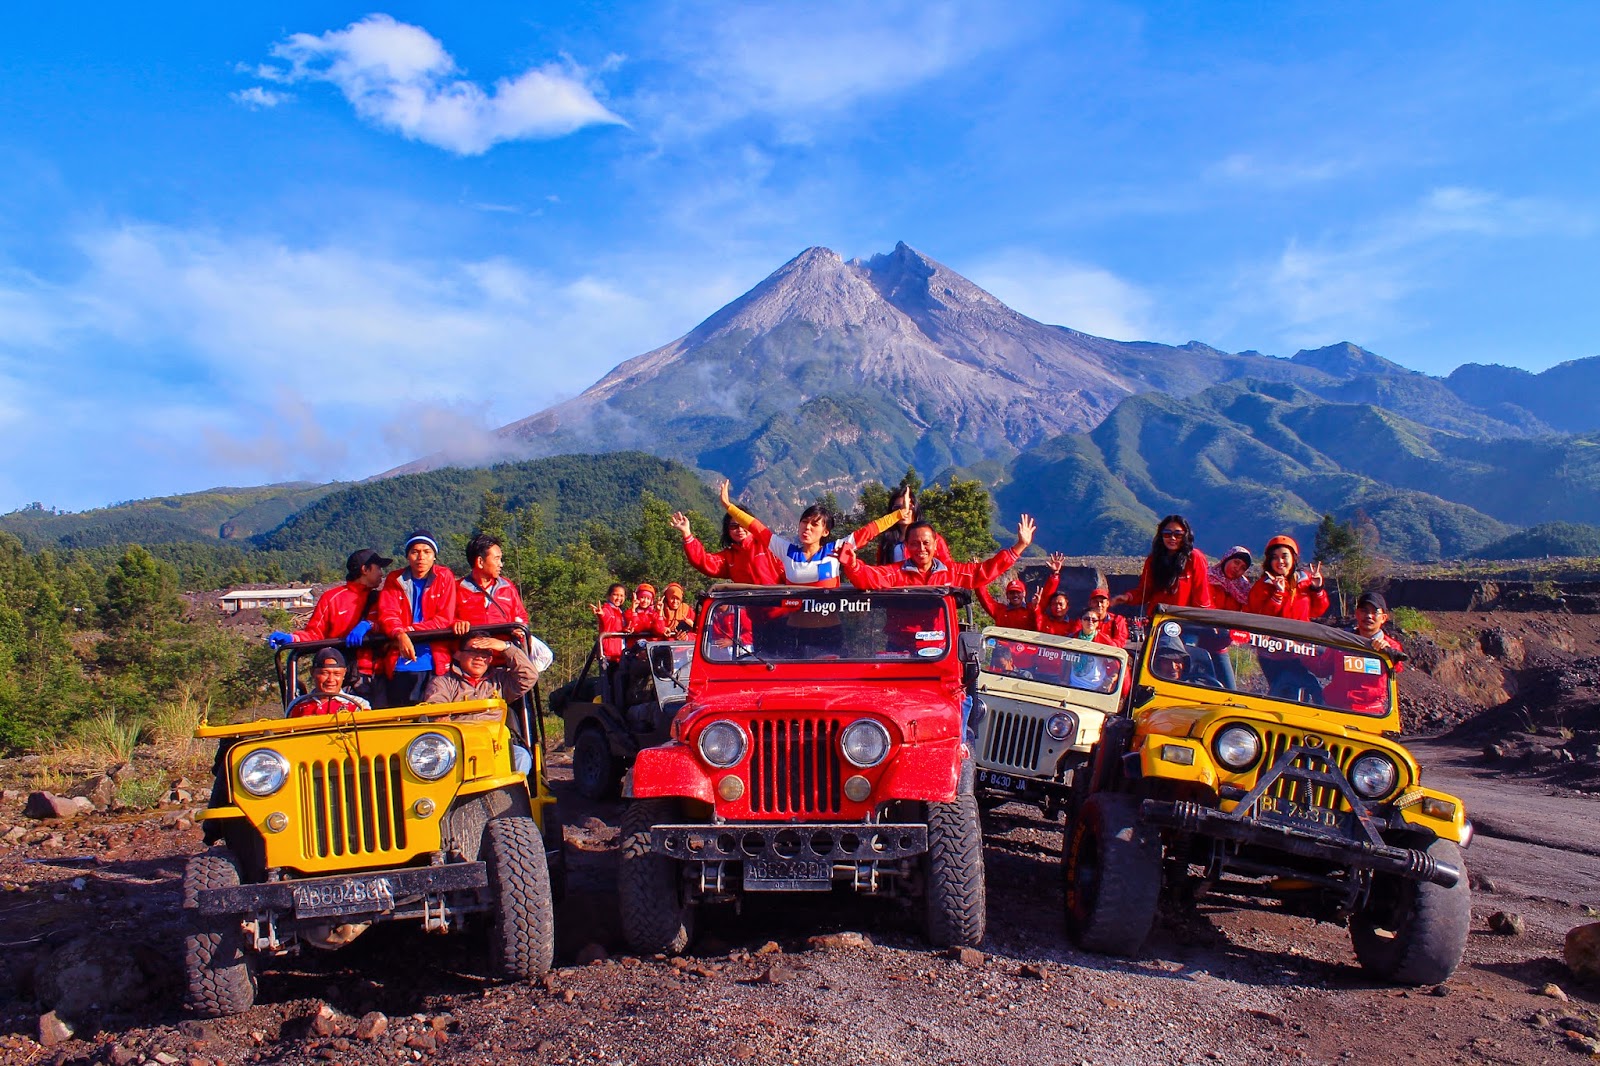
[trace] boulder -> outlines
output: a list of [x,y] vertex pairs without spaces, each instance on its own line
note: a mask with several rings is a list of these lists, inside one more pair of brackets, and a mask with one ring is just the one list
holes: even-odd
[[93,804],[89,799],[82,797],[62,797],[47,791],[36,791],[29,795],[24,807],[24,815],[36,819],[70,819],[93,809]]
[[39,1031],[39,1043],[45,1047],[53,1047],[73,1038],[75,1029],[54,1011],[49,1011],[38,1019]]
[[1574,927],[1566,935],[1564,946],[1564,959],[1570,971],[1579,979],[1592,982],[1600,982],[1600,922]]
[[1499,911],[1490,915],[1488,919],[1488,926],[1491,931],[1497,934],[1507,936],[1520,936],[1526,931],[1525,920],[1519,915],[1514,913]]
[[98,935],[83,935],[70,940],[40,960],[34,970],[35,995],[41,1006],[49,1007],[60,1017],[79,1024],[95,1020],[102,1012],[123,1012],[150,1001],[153,996],[163,993],[164,959],[125,941]]
[[96,810],[107,810],[115,799],[117,784],[110,776],[99,774],[85,779],[73,787],[69,792],[69,796],[88,799]]

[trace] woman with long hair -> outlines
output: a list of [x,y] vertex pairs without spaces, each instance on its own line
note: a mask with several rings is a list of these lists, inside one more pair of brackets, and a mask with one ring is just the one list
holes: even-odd
[[782,567],[785,584],[836,588],[840,583],[839,548],[846,543],[857,549],[865,547],[878,535],[907,517],[910,507],[893,512],[867,524],[846,537],[830,540],[836,516],[820,503],[809,506],[801,514],[796,539],[792,541],[773,532],[763,523],[738,507],[731,499],[729,481],[723,480],[719,495],[727,512],[738,525],[749,531],[759,548],[769,551]]
[[1150,618],[1156,604],[1209,608],[1213,606],[1208,578],[1206,557],[1194,546],[1194,536],[1189,523],[1183,516],[1172,513],[1159,522],[1137,586],[1112,600],[1112,605],[1135,604],[1141,617]]

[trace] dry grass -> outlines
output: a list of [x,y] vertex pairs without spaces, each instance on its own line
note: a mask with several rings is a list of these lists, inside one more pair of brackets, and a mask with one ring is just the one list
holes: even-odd
[[123,763],[132,761],[134,750],[146,732],[146,724],[143,719],[119,716],[115,711],[108,710],[79,724],[75,729],[65,749],[64,754],[94,763]]
[[164,702],[156,709],[149,722],[149,738],[151,742],[163,748],[187,752],[196,745],[195,734],[197,728],[206,722],[212,708],[211,697],[198,686],[182,684],[175,699]]

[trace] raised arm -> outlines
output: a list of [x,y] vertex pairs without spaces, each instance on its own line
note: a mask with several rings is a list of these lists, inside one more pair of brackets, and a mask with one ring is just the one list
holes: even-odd
[[867,524],[853,532],[848,539],[857,547],[864,547],[879,535],[902,523],[909,525],[914,519],[914,511],[909,503],[903,507]]
[[683,550],[690,565],[706,576],[718,579],[730,577],[731,563],[724,553],[710,553],[693,533],[689,520],[682,512],[676,512],[671,516],[670,524],[682,537]]

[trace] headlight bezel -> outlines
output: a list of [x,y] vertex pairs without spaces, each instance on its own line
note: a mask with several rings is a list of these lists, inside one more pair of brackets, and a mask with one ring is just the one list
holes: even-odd
[[[1058,711],[1051,714],[1045,724],[1045,733],[1053,740],[1059,743],[1064,742],[1075,741],[1080,728],[1077,716],[1067,711]],[[1057,727],[1061,723],[1059,734]]]
[[[1373,749],[1363,752],[1351,761],[1347,777],[1352,788],[1358,796],[1365,800],[1372,801],[1380,800],[1394,792],[1400,783],[1400,773],[1397,761],[1389,753]],[[1381,764],[1387,771],[1387,782],[1381,789],[1365,789],[1358,780],[1358,769],[1365,763]]]
[[[893,746],[893,739],[888,730],[881,722],[871,718],[860,718],[850,723],[841,730],[839,737],[839,747],[842,757],[851,765],[860,769],[868,769],[882,764],[887,758]],[[881,743],[881,749],[875,758],[864,761],[852,754],[851,738],[868,734],[876,738]]]
[[[1231,723],[1218,731],[1213,738],[1211,746],[1213,754],[1222,767],[1232,773],[1241,773],[1248,772],[1260,762],[1263,751],[1263,744],[1259,733],[1251,727],[1242,723]],[[1224,739],[1233,736],[1249,737],[1249,758],[1231,759],[1225,754]]]
[[[451,738],[443,733],[430,731],[413,738],[406,746],[406,763],[409,770],[416,776],[422,780],[431,782],[443,779],[454,769],[459,759],[459,748]],[[440,742],[449,755],[434,772],[429,773],[419,768],[418,752],[419,746],[430,741]]]
[[[241,789],[252,797],[260,799],[269,797],[281,790],[289,778],[291,767],[288,759],[278,751],[269,747],[262,747],[251,751],[240,760],[236,774],[236,779]],[[252,764],[268,762],[277,773],[276,781],[270,787],[256,788],[250,784]]]
[[[736,723],[727,719],[719,719],[710,723],[700,731],[696,741],[696,749],[702,759],[715,768],[724,769],[737,765],[749,750],[749,739],[744,730]],[[707,740],[716,736],[725,736],[730,734],[737,743],[732,757],[716,757],[707,749]]]

